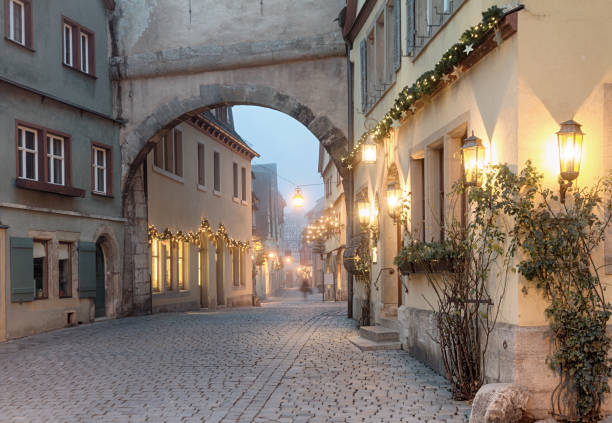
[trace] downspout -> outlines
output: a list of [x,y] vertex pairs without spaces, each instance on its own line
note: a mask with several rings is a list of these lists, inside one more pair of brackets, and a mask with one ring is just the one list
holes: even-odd
[[[354,142],[354,107],[353,84],[354,80],[353,69],[350,57],[351,43],[345,38],[346,55],[347,59],[348,111],[348,151],[352,150]],[[346,246],[353,237],[353,196],[354,188],[353,171],[348,173],[349,182],[344,186],[349,188],[349,192],[345,193],[346,203],[347,208],[346,213],[347,218],[346,231]],[[347,318],[353,318],[353,275],[347,272]]]

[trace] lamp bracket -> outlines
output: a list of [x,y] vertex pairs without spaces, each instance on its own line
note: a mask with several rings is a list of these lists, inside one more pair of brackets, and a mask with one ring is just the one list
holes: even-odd
[[572,181],[566,181],[561,178],[559,178],[559,182],[560,188],[559,190],[560,194],[560,202],[565,205],[566,194],[568,190],[572,187]]

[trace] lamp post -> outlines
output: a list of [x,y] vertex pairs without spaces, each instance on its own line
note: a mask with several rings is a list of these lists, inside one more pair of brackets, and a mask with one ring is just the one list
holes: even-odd
[[559,153],[560,175],[560,199],[561,203],[565,203],[566,190],[571,187],[572,181],[579,177],[583,138],[584,134],[581,130],[581,125],[573,120],[569,120],[560,124],[561,128],[556,134],[558,143]]
[[482,183],[482,179],[484,171],[485,149],[480,138],[476,137],[472,130],[472,136],[465,138],[461,150],[464,173],[465,183],[466,186],[480,186]]

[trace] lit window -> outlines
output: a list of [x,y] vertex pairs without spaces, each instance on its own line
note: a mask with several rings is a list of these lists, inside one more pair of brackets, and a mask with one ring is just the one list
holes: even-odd
[[234,286],[239,286],[240,284],[240,255],[238,247],[235,247],[231,249],[232,255],[232,260],[233,282]]
[[185,290],[184,267],[184,243],[179,241],[177,247],[178,251],[177,258],[177,263],[178,283],[178,290]]
[[151,271],[151,276],[152,288],[153,292],[160,292],[161,288],[159,282],[159,268],[160,264],[159,259],[159,240],[153,240],[151,246],[151,250],[152,258],[151,262],[152,266]]
[[64,143],[64,139],[54,135],[47,135],[47,182],[58,185],[65,185],[65,166]]
[[19,178],[34,180],[38,180],[38,148],[37,131],[27,128],[19,126],[17,130],[18,132],[18,174]]
[[168,291],[172,290],[172,257],[171,250],[170,241],[164,241],[162,244],[162,248],[164,263],[164,275],[165,287]]

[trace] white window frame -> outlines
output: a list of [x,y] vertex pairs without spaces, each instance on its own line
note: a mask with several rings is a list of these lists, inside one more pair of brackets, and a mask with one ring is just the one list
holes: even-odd
[[[39,180],[38,169],[39,165],[38,152],[38,131],[20,125],[17,130],[21,130],[21,136],[18,142],[18,155],[21,151],[21,163],[20,170],[24,173],[19,175],[19,179],[24,179],[37,181]],[[34,154],[34,179],[28,178],[27,175],[26,162],[26,157],[28,153]],[[26,147],[25,136],[25,132],[30,132],[34,134],[34,149],[30,149]]]
[[[107,158],[108,150],[98,147],[92,146],[94,152],[93,157],[94,159],[92,164],[94,173],[94,192],[97,193],[105,194],[108,192],[107,177]],[[103,172],[103,190],[98,190],[98,171],[101,169]],[[98,152],[103,152],[103,163],[100,165],[98,162]]]
[[[62,137],[48,133],[47,134],[47,145],[48,145],[46,157],[48,165],[48,171],[47,182],[51,184],[64,186],[66,183],[65,160],[65,139]],[[55,168],[53,165],[55,160],[61,160],[61,183],[54,182],[55,178]],[[60,141],[61,149],[61,154],[59,154],[54,149],[56,139]]]
[[[24,46],[26,45],[25,34],[25,5],[23,2],[16,0],[9,0],[9,38],[13,41]],[[14,4],[17,4],[21,6],[21,41],[15,40],[14,15]]]
[[[64,52],[63,63],[69,66],[73,66],[74,60],[73,32],[74,28],[73,26],[65,23],[63,25],[63,38]],[[68,57],[70,61],[67,61],[66,40],[66,29],[69,29],[69,36],[68,38],[70,50]]]
[[[79,37],[80,42],[79,43],[80,50],[79,51],[81,59],[80,62],[80,69],[82,72],[89,73],[89,35],[81,31]],[[85,48],[85,54],[83,54],[83,45]]]

